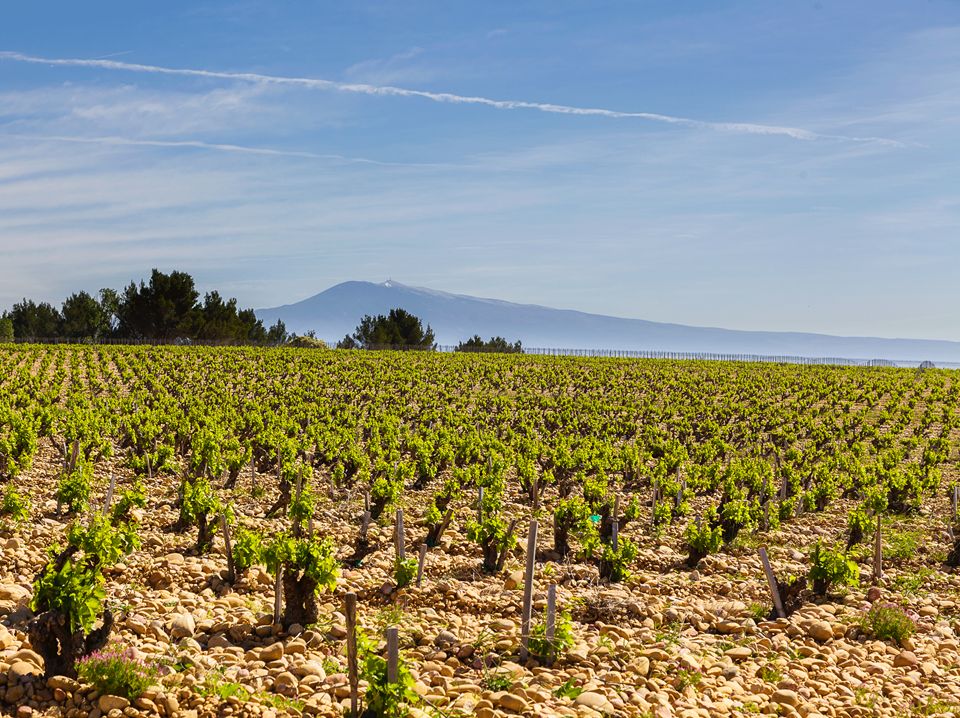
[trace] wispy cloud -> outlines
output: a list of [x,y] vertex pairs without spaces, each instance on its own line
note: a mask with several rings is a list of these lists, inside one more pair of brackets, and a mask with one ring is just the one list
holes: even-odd
[[0,59],[61,66],[97,67],[105,69],[234,80],[258,83],[299,86],[317,89],[353,92],[376,96],[420,97],[438,102],[476,104],[507,110],[518,109],[532,109],[550,113],[617,118],[634,118],[726,132],[787,136],[799,140],[834,140],[875,143],[902,148],[903,143],[878,137],[858,137],[817,133],[799,128],[748,123],[721,123],[643,112],[626,112],[596,108],[585,108],[553,104],[521,101],[504,101],[446,93],[437,93],[386,86],[340,82],[310,78],[279,77],[254,73],[233,73],[163,67],[106,60],[52,59],[33,57],[18,52],[0,51]]
[[289,151],[249,147],[231,144],[210,143],[199,141],[170,141],[130,139],[121,137],[80,137],[3,134],[2,137],[35,141],[48,141],[125,146],[142,146],[180,148],[195,148],[278,156],[300,157],[313,159],[332,160],[348,163],[361,163],[386,166],[438,166],[434,165],[384,162],[363,158],[352,158],[334,154],[320,154],[302,151]]

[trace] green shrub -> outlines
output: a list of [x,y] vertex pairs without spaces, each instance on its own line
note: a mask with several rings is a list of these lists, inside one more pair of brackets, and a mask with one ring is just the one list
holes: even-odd
[[79,513],[86,511],[91,494],[92,488],[93,466],[82,460],[77,461],[73,471],[62,477],[59,483],[57,494],[57,498],[70,512]]
[[629,567],[638,554],[638,548],[628,537],[618,537],[618,548],[614,550],[612,543],[603,545],[603,549],[600,561],[600,578],[607,578],[613,583],[628,581],[631,575]]
[[192,481],[184,481],[182,485],[183,497],[180,509],[180,525],[185,527],[194,525],[198,526],[197,550],[202,554],[211,548],[216,528],[216,515],[229,509],[223,506],[213,491],[207,478],[198,477]]
[[859,568],[856,563],[848,558],[846,552],[825,547],[818,541],[810,555],[811,567],[808,577],[813,583],[814,592],[821,596],[825,594],[834,583],[845,585],[857,584],[859,576]]
[[303,522],[307,521],[313,517],[317,503],[317,499],[305,475],[302,486],[299,499],[294,495],[291,500],[289,515],[291,520],[297,522]]
[[528,644],[529,649],[532,654],[544,658],[548,657],[552,646],[555,658],[559,659],[565,650],[575,645],[575,641],[572,628],[572,621],[569,612],[565,611],[556,616],[554,628],[554,636],[552,641],[546,638],[546,624],[539,624],[532,629]]
[[848,548],[853,546],[862,542],[865,536],[872,534],[875,530],[876,526],[876,522],[874,518],[868,515],[864,507],[860,506],[850,511],[848,515],[847,525],[850,532],[850,538],[848,542]]
[[100,694],[116,695],[134,701],[150,686],[158,683],[160,676],[160,667],[154,662],[147,659],[137,657],[135,649],[124,649],[116,643],[89,654],[76,663],[79,678],[82,682],[92,684]]
[[96,620],[106,593],[103,587],[103,579],[99,571],[88,571],[86,566],[68,557],[59,571],[52,570],[49,565],[34,583],[34,597],[30,607],[35,613],[50,610],[62,612],[69,624],[71,633],[75,633],[79,630],[90,631]]
[[240,573],[253,566],[260,563],[263,559],[263,544],[259,534],[248,529],[240,528],[235,533],[232,549],[233,558],[235,570]]
[[399,555],[395,557],[394,566],[394,579],[398,589],[403,588],[411,583],[415,577],[419,566],[416,558],[401,559]]
[[[499,554],[505,545],[507,538],[507,524],[499,515],[486,515],[482,522],[471,521],[466,525],[468,539],[480,544],[483,554],[483,569],[489,572],[495,571]],[[508,550],[516,544],[516,538],[511,535]]]
[[365,695],[365,700],[369,710],[378,718],[401,718],[409,714],[409,705],[419,701],[419,696],[413,689],[416,683],[407,663],[401,658],[398,662],[396,684],[387,681],[387,661],[375,653],[370,639],[363,632],[358,632],[358,651],[361,657],[360,678],[368,683]]
[[339,574],[338,563],[335,557],[335,549],[330,539],[303,539],[297,540],[285,534],[280,534],[263,551],[263,558],[270,572],[275,575],[280,564],[284,565],[287,572],[303,572],[303,576],[308,577],[317,583],[317,588],[325,587],[332,591],[336,589],[336,580]]
[[778,518],[781,523],[787,521],[793,517],[793,505],[791,501],[783,501],[778,504]]
[[114,526],[124,523],[131,523],[132,519],[130,512],[133,507],[146,508],[146,498],[141,485],[136,483],[133,488],[123,491],[118,501],[113,506],[111,513],[112,522]]
[[0,512],[11,517],[16,522],[22,522],[29,519],[31,505],[28,497],[21,495],[12,483],[7,485],[3,496],[2,505],[0,505]]
[[[102,566],[114,563],[137,544],[135,531],[127,525],[114,529],[102,516],[94,516],[87,528],[74,521],[68,531],[67,538],[72,554],[65,557],[59,570],[53,563],[60,549],[56,545],[49,549],[50,561],[35,581],[31,609],[36,613],[51,611],[61,611],[70,626],[71,634],[80,630],[91,631],[106,594],[103,587]],[[83,558],[76,553],[83,551]]]
[[660,526],[668,523],[671,521],[673,514],[670,502],[666,501],[659,501],[654,510],[654,526]]
[[718,526],[711,526],[716,522],[717,516],[716,508],[711,506],[704,512],[699,529],[696,521],[692,520],[688,523],[683,535],[689,554],[687,561],[688,566],[694,567],[706,556],[717,551],[722,543],[722,529]]

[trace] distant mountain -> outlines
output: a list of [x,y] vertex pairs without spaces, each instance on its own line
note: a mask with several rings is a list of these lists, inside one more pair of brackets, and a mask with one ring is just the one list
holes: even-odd
[[319,338],[336,341],[353,332],[364,315],[387,314],[391,308],[403,308],[431,326],[439,344],[454,345],[478,334],[485,340],[498,335],[512,342],[520,339],[525,347],[728,353],[814,357],[875,358],[910,361],[960,362],[960,342],[835,336],[808,333],[744,331],[696,327],[605,316],[447,293],[426,288],[410,287],[392,281],[379,284],[349,280],[301,302],[255,312],[267,327],[282,318],[289,331],[301,333],[313,329]]

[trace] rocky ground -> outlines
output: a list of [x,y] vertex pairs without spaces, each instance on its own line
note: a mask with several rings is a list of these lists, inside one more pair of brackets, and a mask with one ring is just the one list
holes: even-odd
[[[687,718],[762,713],[790,716],[960,715],[959,577],[940,567],[949,546],[943,501],[925,508],[926,516],[886,524],[884,579],[870,590],[871,550],[863,548],[860,584],[808,602],[788,619],[769,621],[770,598],[756,548],[765,544],[778,577],[806,574],[812,543],[840,536],[850,504],[842,502],[785,523],[780,531],[743,536],[694,570],[676,568],[683,557],[679,523],[653,536],[647,520],[629,524],[624,531],[642,547],[629,582],[601,586],[594,564],[552,562],[549,498],[540,516],[541,535],[534,590],[535,623],[542,622],[548,584],[556,582],[559,608],[570,611],[575,645],[551,665],[517,659],[526,528],[517,530],[521,541],[500,575],[482,573],[480,549],[460,532],[471,511],[464,501],[440,545],[428,554],[423,587],[390,591],[393,557],[392,522],[371,526],[370,537],[381,546],[358,569],[343,571],[335,592],[322,594],[320,622],[285,633],[272,624],[273,580],[262,568],[253,567],[229,586],[221,543],[207,556],[190,549],[196,533],[175,533],[176,478],[163,476],[148,486],[149,508],[140,513],[143,548],[106,572],[108,601],[118,619],[114,639],[148,657],[165,659],[170,672],[132,704],[62,677],[42,680],[43,665],[24,634],[34,574],[45,564],[47,546],[61,540],[71,517],[56,518],[54,498],[59,459],[47,444],[29,474],[16,482],[33,499],[32,521],[2,532],[0,568],[0,703],[5,713],[27,718],[35,713],[72,718],[162,715],[173,718],[340,715],[349,702],[345,653],[344,594],[358,593],[358,623],[378,641],[388,625],[400,626],[401,656],[411,668],[420,700],[410,711],[414,715],[654,716]],[[869,636],[859,622],[871,600],[892,600],[916,613],[919,630],[901,646]],[[339,540],[342,557],[351,554],[363,506],[359,495],[325,496],[318,510],[314,529]],[[248,476],[234,492],[221,492],[235,503],[238,521],[268,531],[281,531],[287,520],[262,517],[277,492],[271,481],[264,499],[251,499]],[[408,492],[401,500],[407,519],[406,542],[413,556],[426,531],[418,521],[430,492]],[[99,464],[94,504],[103,500],[110,471],[118,473],[121,487],[133,478],[116,460]],[[508,502],[507,513],[527,526],[529,506]]]

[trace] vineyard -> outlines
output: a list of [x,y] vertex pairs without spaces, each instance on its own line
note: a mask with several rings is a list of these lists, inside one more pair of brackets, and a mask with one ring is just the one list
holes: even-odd
[[0,563],[0,707],[19,718],[38,714],[75,718],[341,715],[356,710],[370,716],[708,716],[763,713],[789,716],[960,715],[960,525],[957,520],[960,381],[956,371],[671,360],[295,349],[0,345],[0,476],[3,559]]

